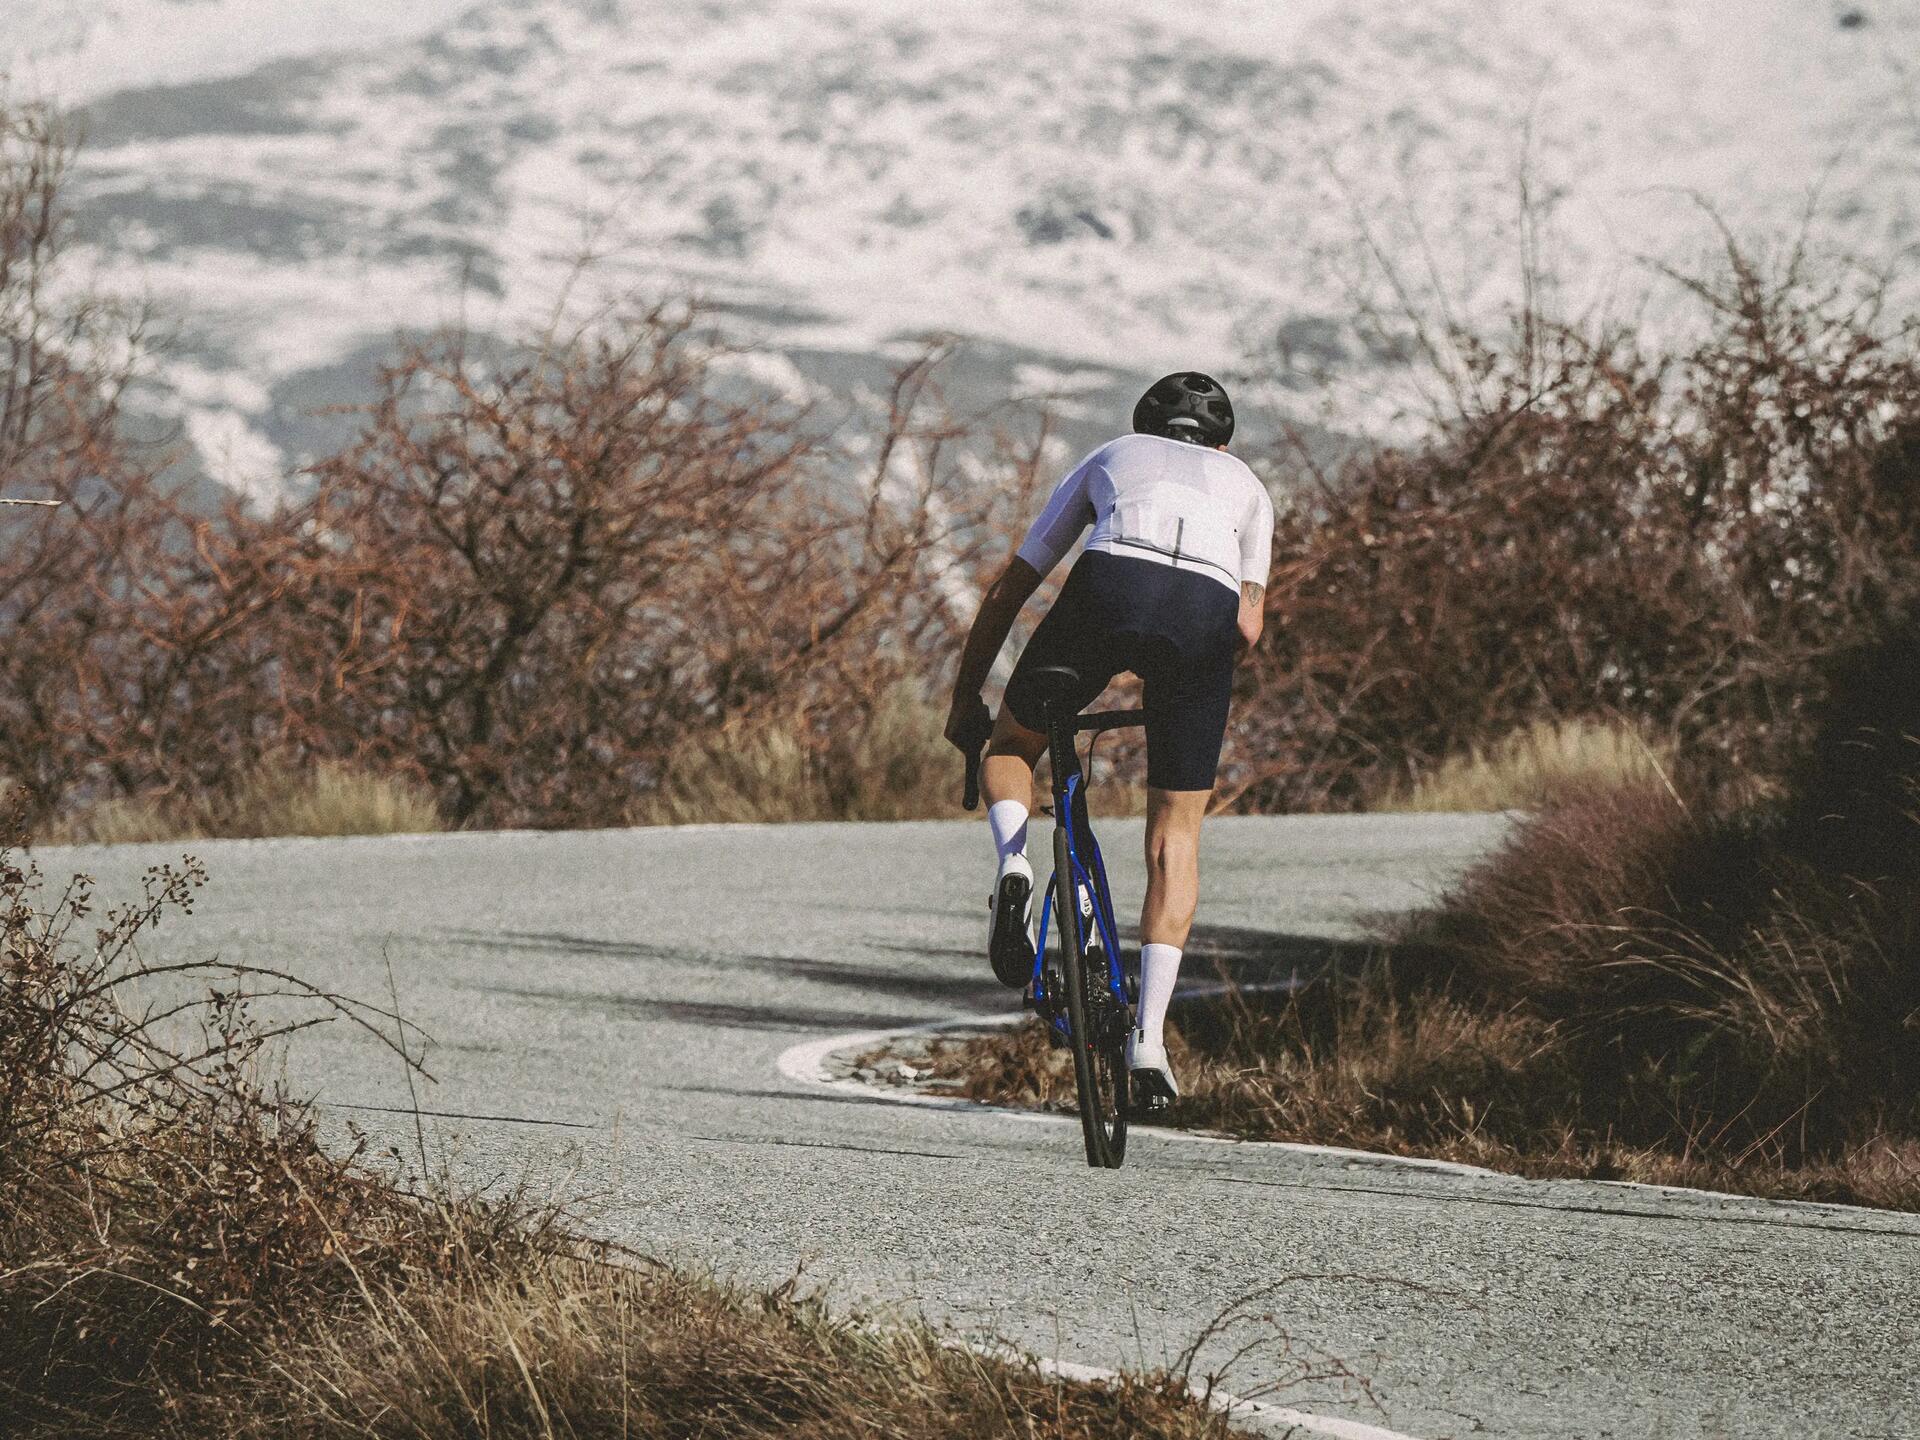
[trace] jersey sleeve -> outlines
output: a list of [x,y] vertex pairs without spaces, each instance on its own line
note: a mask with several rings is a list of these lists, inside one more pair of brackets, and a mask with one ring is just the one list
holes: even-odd
[[1104,452],[1104,447],[1086,457],[1055,488],[1040,516],[1036,519],[1016,553],[1043,577],[1053,570],[1083,532],[1096,519],[1090,496],[1090,479]]
[[1264,587],[1268,585],[1271,563],[1271,551],[1275,525],[1272,501],[1264,485],[1255,480],[1255,495],[1249,516],[1240,533],[1240,577],[1242,585],[1250,583]]

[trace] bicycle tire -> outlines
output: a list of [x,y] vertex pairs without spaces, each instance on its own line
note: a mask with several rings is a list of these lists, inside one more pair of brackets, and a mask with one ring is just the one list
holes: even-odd
[[[1126,1082],[1123,1055],[1115,1054],[1109,1037],[1096,1033],[1093,1008],[1089,1003],[1089,977],[1084,963],[1085,939],[1066,827],[1062,825],[1055,833],[1056,936],[1060,949],[1062,986],[1065,992],[1070,1048],[1072,1052],[1086,1158],[1090,1168],[1119,1168],[1124,1158],[1126,1135]],[[1114,1092],[1111,1098],[1102,1091],[1103,1078]]]

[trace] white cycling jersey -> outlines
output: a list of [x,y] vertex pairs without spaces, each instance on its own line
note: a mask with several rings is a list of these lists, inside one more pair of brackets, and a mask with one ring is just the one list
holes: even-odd
[[1271,500],[1261,482],[1243,462],[1223,451],[1151,435],[1129,433],[1090,453],[1057,487],[1016,553],[1043,576],[1055,567],[1090,523],[1093,527],[1087,549],[1132,556],[1202,573],[1237,591],[1243,583],[1267,585],[1274,523]]

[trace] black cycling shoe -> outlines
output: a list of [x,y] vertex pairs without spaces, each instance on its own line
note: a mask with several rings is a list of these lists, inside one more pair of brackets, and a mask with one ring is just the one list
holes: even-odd
[[1159,1073],[1152,1071],[1132,1071],[1131,1075],[1132,1089],[1131,1113],[1139,1118],[1163,1115],[1170,1109],[1174,1098]]
[[1032,877],[1011,866],[1000,878],[995,895],[990,900],[991,918],[989,956],[995,976],[1004,986],[1021,990],[1031,981],[1035,962],[1035,952],[1031,930]]
[[1125,1051],[1125,1062],[1130,1071],[1132,1110],[1135,1115],[1154,1116],[1164,1114],[1178,1095],[1178,1087],[1167,1059],[1164,1044],[1148,1044],[1142,1031],[1135,1029],[1128,1036]]

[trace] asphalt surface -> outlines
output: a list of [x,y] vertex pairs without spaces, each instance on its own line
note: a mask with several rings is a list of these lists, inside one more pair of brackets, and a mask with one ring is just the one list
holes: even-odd
[[[842,1303],[926,1315],[969,1336],[1001,1335],[1048,1357],[1107,1367],[1170,1359],[1243,1295],[1245,1319],[1203,1345],[1202,1372],[1252,1342],[1225,1382],[1244,1395],[1336,1359],[1367,1379],[1372,1398],[1339,1379],[1305,1380],[1271,1399],[1417,1436],[1920,1436],[1920,1218],[1604,1185],[1459,1174],[1347,1157],[1139,1133],[1121,1172],[1088,1171],[1075,1129],[974,1110],[915,1108],[782,1075],[778,1059],[798,1043],[1012,1008],[980,957],[988,867],[983,826],[933,823],[196,843],[214,878],[193,914],[155,933],[148,952],[282,966],[329,988],[384,1001],[391,976],[403,1010],[431,1033],[428,1144],[471,1179],[531,1182],[570,1197],[593,1227],[648,1250],[755,1281],[804,1275]],[[1209,824],[1197,970],[1216,959],[1255,980],[1317,963],[1368,916],[1416,905],[1498,837],[1498,821],[1474,817],[1229,820]],[[351,1122],[411,1149],[413,1100],[401,1065],[368,1037],[340,1025],[302,1036],[287,1060],[289,1078]],[[51,877],[86,868],[111,898],[171,846],[41,852]],[[1103,825],[1119,893],[1139,894],[1138,821]]]

